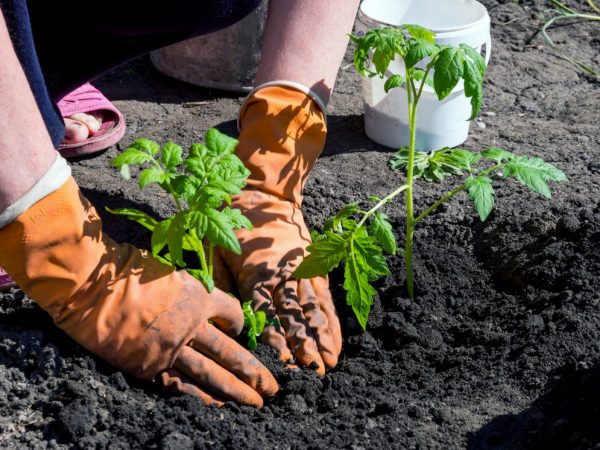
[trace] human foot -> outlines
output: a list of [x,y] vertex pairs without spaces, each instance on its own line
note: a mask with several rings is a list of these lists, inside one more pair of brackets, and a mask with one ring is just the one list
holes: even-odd
[[58,149],[62,156],[67,158],[85,155],[101,151],[117,143],[123,136],[125,132],[125,121],[121,113],[103,94],[90,84],[86,83],[68,94],[56,103],[64,119],[66,128],[65,139]]

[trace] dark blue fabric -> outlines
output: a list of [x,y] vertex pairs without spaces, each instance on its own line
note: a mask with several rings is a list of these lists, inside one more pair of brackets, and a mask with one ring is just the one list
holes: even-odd
[[60,1],[36,0],[0,0],[0,7],[5,17],[14,46],[55,146],[61,142],[64,136],[64,125],[54,101],[82,84],[95,78],[129,60],[153,50],[191,37],[216,31],[237,22],[250,13],[260,4],[262,0],[170,0],[166,2],[154,2],[135,0],[105,0],[96,4],[83,4],[79,1],[69,0]]

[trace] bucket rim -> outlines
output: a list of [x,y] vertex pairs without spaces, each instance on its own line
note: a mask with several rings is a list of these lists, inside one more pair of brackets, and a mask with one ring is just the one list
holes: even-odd
[[[480,9],[484,13],[482,17],[470,23],[457,27],[439,27],[435,29],[430,29],[437,37],[446,34],[450,34],[468,29],[477,27],[486,22],[490,22],[490,18],[487,9],[483,4],[476,0],[472,0],[476,7]],[[360,5],[359,10],[359,18],[363,19],[368,25],[372,23],[376,26],[384,26],[397,27],[403,24],[396,24],[375,18],[366,13],[363,8],[366,3],[377,1],[379,0],[363,0]]]

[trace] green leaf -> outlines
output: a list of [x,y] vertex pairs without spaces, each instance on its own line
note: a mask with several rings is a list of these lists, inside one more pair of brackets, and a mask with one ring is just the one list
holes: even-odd
[[[425,76],[425,71],[421,69],[415,68],[413,70],[413,78],[417,81],[422,81]],[[428,75],[425,81],[426,85],[432,88],[434,88],[434,83],[433,78],[429,75]]]
[[465,96],[471,99],[471,114],[468,120],[471,121],[479,114],[483,97],[483,79],[474,62],[465,58],[464,61],[463,73]]
[[353,251],[359,256],[358,260],[362,263],[362,268],[370,281],[374,281],[380,276],[389,275],[390,272],[385,259],[382,253],[382,249],[376,245],[374,237],[368,235],[366,229],[360,226],[354,233]]
[[387,94],[391,89],[399,87],[404,83],[404,79],[401,75],[395,74],[394,74],[387,79],[384,84],[384,90]]
[[[405,37],[399,29],[387,27],[369,30],[364,36],[360,37],[352,35],[350,38],[357,46],[354,55],[354,64],[357,70],[361,75],[371,77],[377,75],[383,77],[391,61],[398,55],[403,56],[405,53],[405,45],[406,41]],[[375,71],[369,70],[370,62],[370,54],[372,49],[373,51],[372,60],[375,67]]]
[[214,281],[210,274],[206,271],[199,269],[191,269],[187,268],[186,271],[191,275],[198,280],[202,282],[202,283],[209,293],[213,291],[215,287]]
[[153,255],[157,256],[167,244],[167,233],[170,227],[172,219],[170,218],[165,220],[158,223],[154,229],[151,239],[151,247]]
[[422,39],[418,39],[411,42],[408,47],[407,53],[404,59],[406,67],[409,69],[414,67],[414,66],[425,58],[430,57],[434,55],[439,51],[439,47],[432,42]]
[[134,221],[140,224],[152,232],[158,224],[158,221],[151,216],[139,210],[132,208],[126,208],[112,209],[108,207],[105,207],[106,211],[112,214],[124,216],[130,220]]
[[485,76],[486,70],[486,66],[485,61],[481,54],[477,50],[470,46],[466,44],[460,44],[459,46],[462,50],[466,57],[472,61],[476,66],[482,80]]
[[227,216],[221,212],[214,209],[206,209],[203,211],[206,216],[207,221],[206,236],[212,244],[220,246],[238,255],[241,254],[241,248],[238,239],[233,231],[233,227]]
[[172,142],[168,142],[162,147],[162,151],[161,160],[165,166],[168,171],[172,171],[176,167],[182,164],[183,161],[182,156],[183,151],[181,147],[177,145]]
[[206,146],[209,152],[218,155],[222,155],[233,154],[238,144],[237,140],[225,134],[214,128],[212,128],[207,130],[205,134],[205,140]]
[[494,191],[492,185],[492,181],[488,176],[482,175],[474,178],[470,177],[466,182],[469,197],[473,202],[475,208],[482,222],[486,220],[493,208],[494,204]]
[[226,207],[221,211],[228,219],[235,230],[244,228],[249,230],[253,230],[253,226],[250,220],[245,216],[242,213],[239,209],[235,208]]
[[278,324],[277,320],[267,322],[267,317],[265,311],[254,311],[251,305],[251,300],[243,303],[242,309],[244,317],[244,327],[247,331],[248,343],[248,349],[255,349],[257,345],[257,338],[261,336],[266,326],[273,324]]
[[200,143],[195,143],[190,146],[189,151],[189,157],[200,157],[200,158],[204,156],[208,153],[208,149],[207,148],[204,144]]
[[137,149],[150,155],[154,156],[159,152],[160,146],[155,142],[151,140],[144,138],[139,138],[129,147]]
[[568,180],[566,175],[559,169],[547,163],[542,159],[538,157],[521,156],[517,156],[505,164],[503,174],[507,177],[514,177],[520,182],[534,191],[547,198],[551,198],[551,194],[547,181],[555,181],[559,182]]
[[193,229],[197,236],[201,239],[205,236],[208,225],[208,219],[202,210],[192,210],[187,213],[186,217],[187,221],[186,226],[189,229]]
[[482,151],[481,154],[484,157],[499,163],[503,161],[509,161],[515,158],[517,156],[501,148],[495,147],[490,148]]
[[207,170],[204,157],[194,156],[193,157],[189,157],[184,161],[184,165],[187,171],[195,176],[199,178],[205,178],[207,174]]
[[121,153],[116,157],[112,160],[112,166],[118,168],[122,167],[124,165],[140,165],[145,163],[149,163],[153,161],[153,157],[143,151],[139,150],[135,148],[129,148]]
[[434,87],[439,100],[446,98],[453,90],[463,75],[463,64],[464,58],[462,53],[456,48],[449,47],[441,50],[435,59],[434,67],[435,71],[434,76]]
[[365,330],[373,301],[373,297],[376,295],[376,291],[370,284],[361,264],[357,259],[356,254],[350,254],[345,265],[343,288],[347,291],[346,298],[347,304],[351,306],[363,330]]
[[119,168],[120,173],[124,179],[129,180],[131,179],[130,167],[126,164],[124,164]]
[[164,181],[164,174],[163,170],[156,167],[145,168],[140,174],[139,179],[139,185],[142,190],[148,185],[152,183],[160,183]]
[[183,259],[183,240],[186,233],[184,224],[185,222],[185,212],[178,212],[172,219],[166,234],[166,237],[170,255],[174,264],[180,267],[186,267],[185,263]]
[[392,231],[392,227],[387,216],[385,214],[377,212],[373,215],[369,230],[370,234],[376,238],[378,243],[387,251],[392,254],[396,254],[397,248],[395,238]]
[[346,254],[349,239],[351,236],[350,232],[339,234],[328,231],[323,234],[320,239],[308,246],[307,250],[309,253],[303,260],[294,273],[295,277],[300,279],[304,278],[308,279],[327,274],[337,267]]
[[180,197],[186,200],[190,198],[195,194],[197,189],[198,181],[194,176],[182,175],[176,175],[171,181],[171,186],[175,193]]
[[407,24],[400,27],[400,28],[405,30],[409,32],[412,37],[418,40],[422,40],[432,44],[436,43],[435,42],[435,33],[421,26],[412,24]]

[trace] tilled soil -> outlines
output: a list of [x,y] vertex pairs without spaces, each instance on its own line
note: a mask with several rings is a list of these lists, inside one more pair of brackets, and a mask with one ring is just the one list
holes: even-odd
[[[345,343],[339,366],[321,379],[309,370],[284,370],[268,347],[260,346],[256,353],[275,373],[283,389],[274,401],[260,410],[228,404],[224,408],[205,407],[194,397],[174,397],[127,377],[83,350],[53,325],[51,319],[17,289],[0,295],[0,448],[303,448],[577,449],[600,448],[600,83],[554,55],[536,35],[548,6],[542,2],[485,0],[493,22],[494,51],[486,82],[484,108],[464,147],[475,150],[494,145],[519,153],[537,154],[565,171],[571,182],[553,188],[553,200],[544,200],[514,182],[494,181],[498,205],[488,220],[482,224],[464,198],[455,199],[428,218],[416,233],[417,302],[406,299],[402,261],[391,258],[392,275],[378,285],[378,298],[366,333],[362,333],[344,304],[340,273],[334,273],[331,280],[343,320]],[[138,206],[160,216],[173,211],[166,198],[153,188],[142,193],[110,168],[109,161],[128,143],[141,136],[190,144],[212,125],[235,133],[233,122],[242,97],[188,86],[157,74],[145,57],[101,78],[96,84],[127,115],[128,133],[122,144],[99,156],[73,163],[74,174],[86,194],[98,206]],[[326,217],[348,202],[392,191],[402,177],[386,167],[391,153],[368,140],[362,130],[362,104],[359,79],[350,66],[344,66],[330,107],[328,148],[317,164],[307,188],[304,211],[310,227],[319,228]],[[600,26],[578,24],[553,30],[554,39],[570,54],[600,67]],[[105,229],[116,238],[144,245],[149,235],[125,221],[104,215]],[[418,185],[418,205],[428,205],[450,182]],[[402,238],[402,203],[387,210]],[[570,2],[587,11],[586,1]]]

